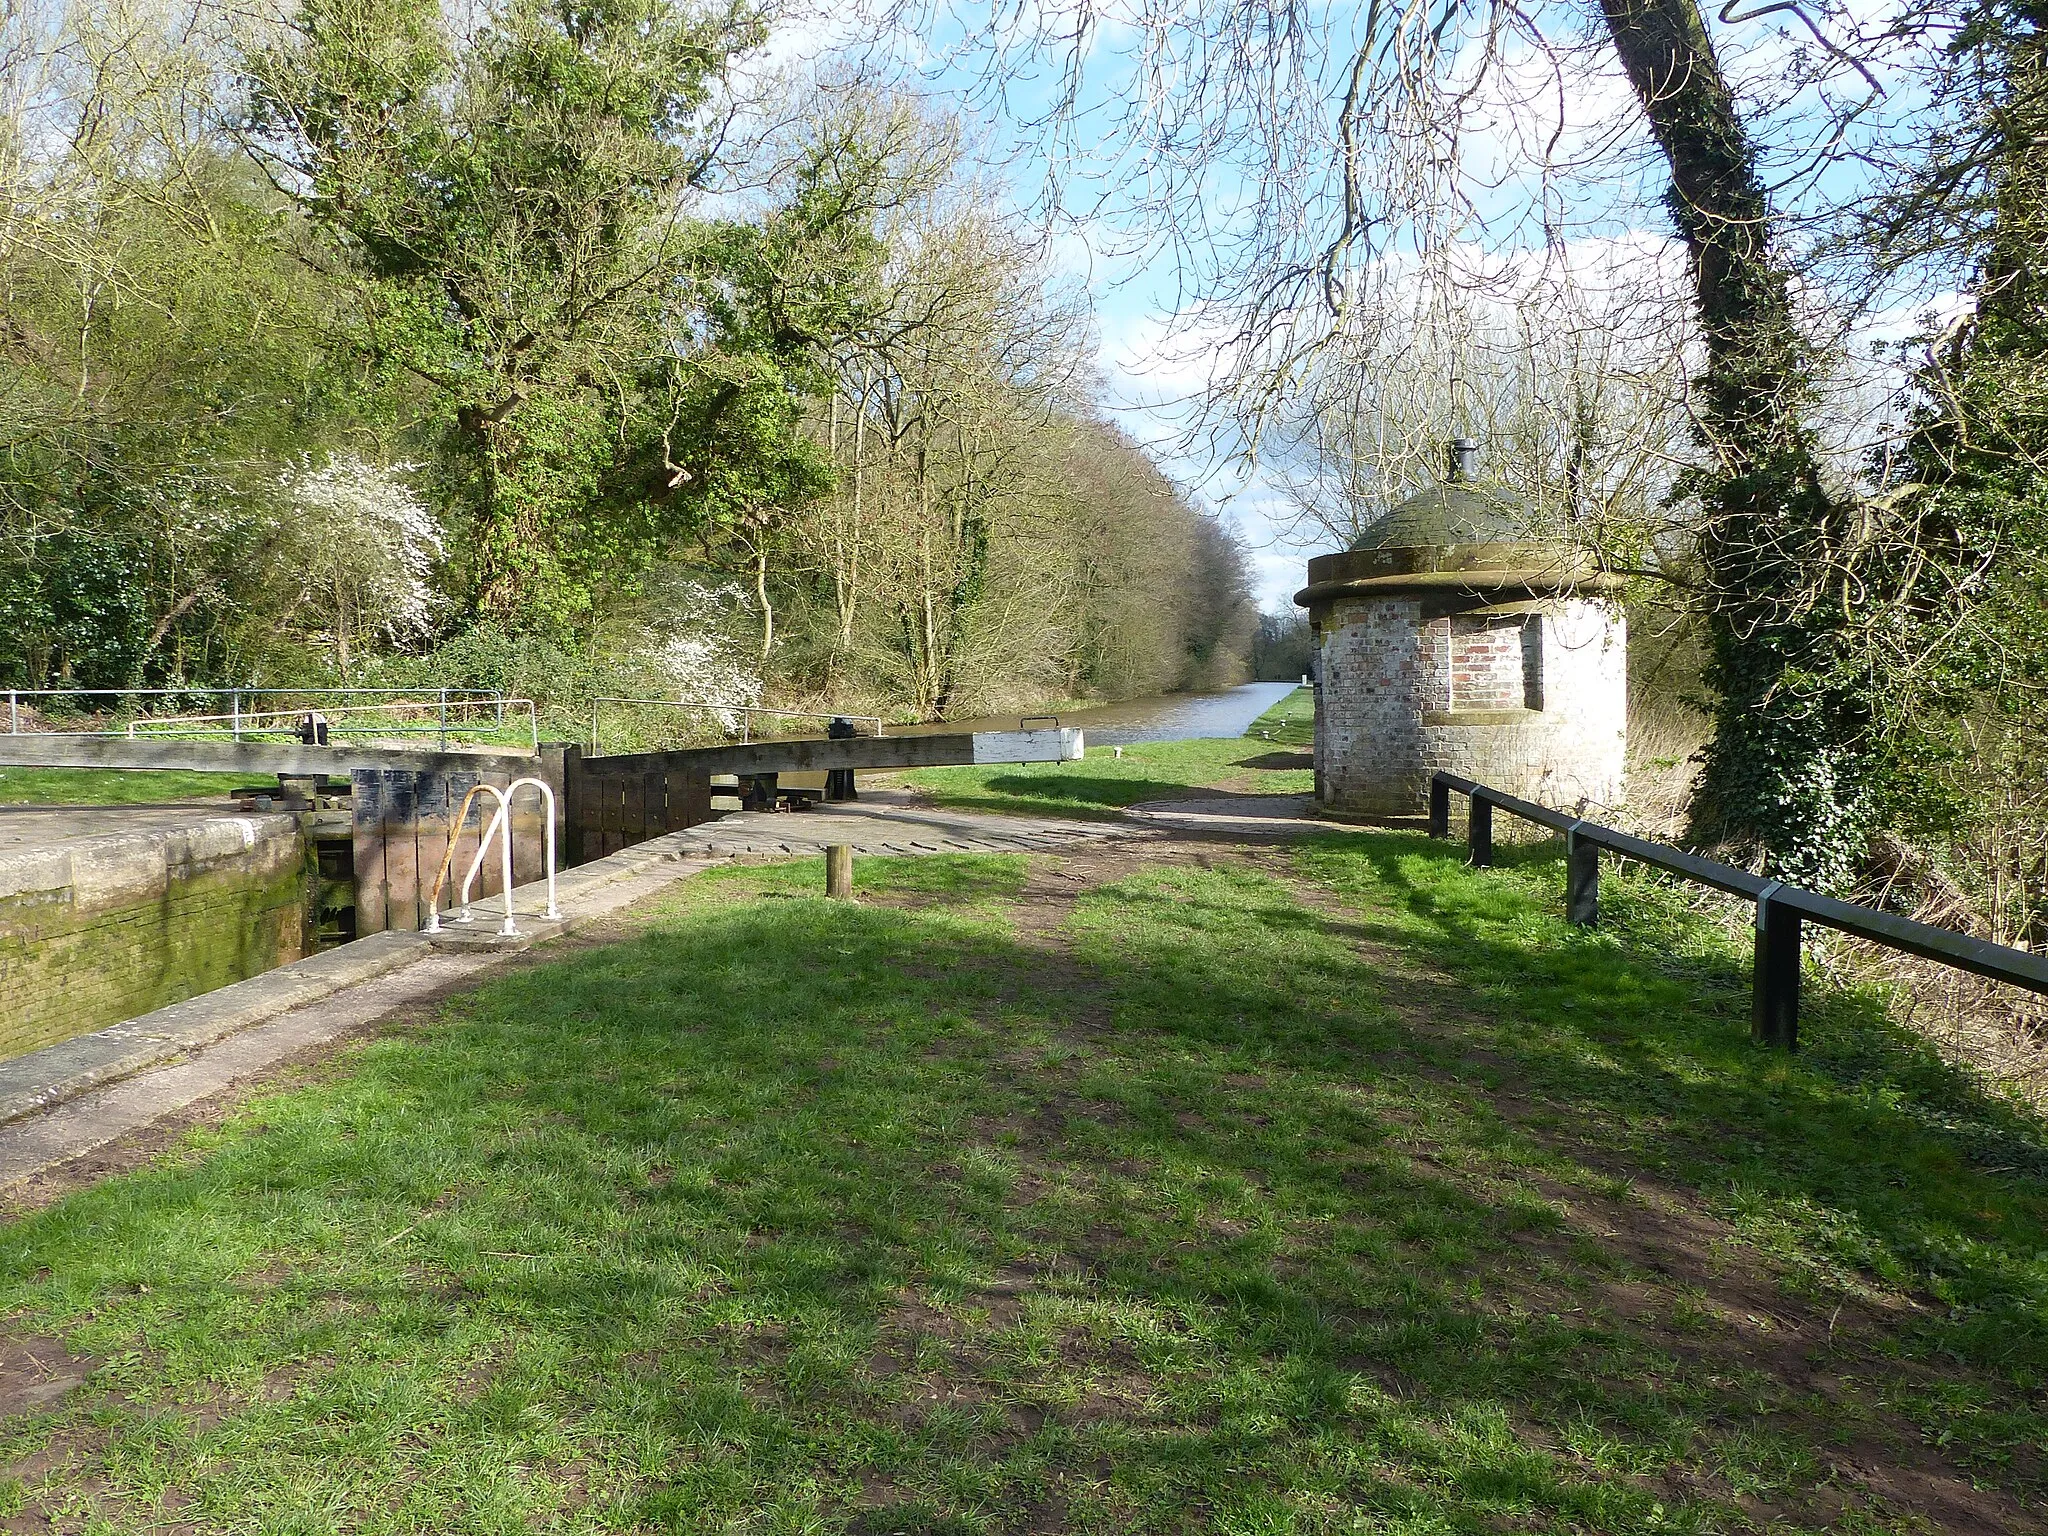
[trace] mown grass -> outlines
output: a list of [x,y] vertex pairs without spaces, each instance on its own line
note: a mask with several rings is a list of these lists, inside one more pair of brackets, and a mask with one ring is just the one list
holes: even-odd
[[1967,1527],[1941,1499],[1980,1502],[1986,1528],[2041,1529],[2048,1350],[2048,1152],[2038,1124],[1980,1095],[1854,998],[1823,998],[1798,1058],[1748,1047],[1740,970],[1721,939],[1648,881],[1610,881],[1607,927],[1585,934],[1558,921],[1556,862],[1533,850],[1479,873],[1421,837],[1358,832],[1240,860],[1148,867],[1069,898],[1057,943],[1015,928],[1027,865],[1014,857],[861,862],[862,905],[820,901],[815,863],[700,877],[639,937],[502,977],[358,1053],[323,1083],[264,1097],[164,1166],[111,1181],[0,1231],[0,1307],[16,1336],[55,1335],[101,1362],[72,1399],[0,1421],[1,1510],[105,1530],[432,1531],[1090,1532],[1895,1531]]
[[1084,761],[1029,766],[925,769],[903,775],[903,781],[923,791],[934,803],[955,808],[1080,817],[1115,817],[1124,807],[1149,801],[1182,798],[1195,788],[1233,794],[1304,794],[1312,791],[1313,694],[1299,688],[1258,719],[1243,737],[1088,747]]
[[0,767],[0,804],[112,805],[141,804],[222,798],[249,782],[248,776],[172,770],[135,771]]

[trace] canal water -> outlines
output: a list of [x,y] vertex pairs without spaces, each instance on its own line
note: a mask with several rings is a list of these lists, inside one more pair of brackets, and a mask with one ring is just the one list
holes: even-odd
[[[1051,723],[1084,728],[1088,746],[1116,745],[1195,738],[1240,737],[1254,721],[1297,688],[1295,683],[1252,683],[1216,693],[1194,693],[1149,696],[1047,716],[1022,716],[1034,725]],[[889,735],[1011,730],[1019,729],[1019,716],[999,716],[921,726],[888,727]]]

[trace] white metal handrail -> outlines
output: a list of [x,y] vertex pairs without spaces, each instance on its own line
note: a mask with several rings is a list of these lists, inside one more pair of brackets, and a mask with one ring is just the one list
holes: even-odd
[[[269,735],[297,736],[308,716],[314,713],[333,732],[353,732],[371,728],[383,736],[437,736],[445,748],[450,735],[483,729],[503,731],[507,710],[526,712],[530,745],[538,746],[536,709],[532,700],[492,696],[478,699],[408,699],[377,703],[341,703],[321,713],[302,707],[236,714],[145,716],[129,721],[124,729],[128,739],[203,739],[227,731],[235,741]],[[494,718],[487,722],[463,720],[463,712],[472,709],[492,710]],[[426,717],[426,724],[401,723],[409,717]]]
[[742,743],[751,742],[751,716],[756,714],[811,719],[844,719],[854,723],[872,725],[874,736],[884,735],[884,720],[880,716],[856,714],[835,710],[805,710],[699,701],[619,696],[596,696],[591,699],[591,753],[596,756],[600,751],[599,705],[609,703],[694,710],[741,716]]
[[498,806],[482,833],[479,844],[460,885],[458,911],[452,922],[467,923],[474,921],[470,894],[495,837],[500,851],[504,905],[500,937],[517,937],[509,812],[512,799],[519,789],[530,786],[540,791],[544,804],[547,901],[545,919],[558,921],[555,818],[556,804],[553,788],[540,778],[524,777],[501,790],[497,786],[480,783],[469,789],[451,825],[449,843],[430,891],[426,933],[441,932],[439,902],[469,810],[479,794],[490,794]]
[[[128,689],[8,689],[8,734],[22,734],[22,702],[37,699],[69,701],[180,698],[211,698],[229,701],[226,712],[176,715],[141,715],[122,726],[104,730],[32,733],[73,736],[225,736],[233,740],[295,731],[296,721],[317,707],[334,715],[397,714],[403,711],[432,712],[432,722],[413,726],[375,722],[385,734],[438,736],[445,746],[451,729],[463,730],[460,720],[451,721],[450,711],[492,710],[492,730],[503,730],[508,712],[525,712],[529,747],[538,750],[538,722],[535,701],[507,696],[495,690],[459,688],[276,688],[190,686],[174,688]],[[260,707],[264,700],[295,700],[291,706]],[[343,723],[329,717],[330,728]]]
[[[441,932],[439,902],[460,838],[467,823],[470,808],[480,794],[489,794],[497,803],[497,809],[483,829],[476,854],[462,883],[460,916],[454,920],[465,922],[474,920],[470,908],[470,890],[492,838],[507,822],[505,793],[493,785],[479,783],[468,790],[450,827],[449,841],[430,891],[425,933]],[[505,919],[500,935],[515,935],[509,832],[502,840]]]

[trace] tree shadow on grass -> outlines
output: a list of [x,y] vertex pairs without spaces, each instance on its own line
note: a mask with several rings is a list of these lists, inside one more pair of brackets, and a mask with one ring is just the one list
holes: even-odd
[[1271,751],[1235,761],[1232,766],[1265,770],[1276,770],[1313,771],[1313,752],[1304,749],[1296,751]]
[[[380,1044],[338,1082],[272,1100],[208,1157],[93,1190],[7,1231],[0,1259],[12,1314],[126,1362],[119,1387],[54,1419],[0,1427],[0,1452],[29,1455],[68,1423],[97,1423],[94,1473],[117,1514],[165,1483],[251,1522],[314,1502],[449,1529],[488,1508],[510,1521],[583,1506],[665,1530],[729,1525],[963,1533],[1063,1528],[1424,1531],[1840,1528],[1885,1496],[1947,1529],[2040,1527],[2015,1498],[1949,1483],[1954,1463],[1912,1440],[1876,1385],[1827,1360],[1825,1338],[1773,1354],[1731,1305],[1752,1300],[1708,1263],[1660,1276],[1606,1226],[1621,1198],[1562,1207],[1541,1190],[1571,1159],[1494,1108],[1499,1083],[1620,1124],[1620,1151],[1700,1146],[1653,1172],[1708,1186],[1752,1162],[1779,1167],[1781,1187],[1904,1250],[1953,1214],[1913,1181],[1866,1209],[1866,1194],[1952,1134],[1898,1105],[1904,1086],[1746,1054],[1713,988],[1606,937],[1558,935],[1422,839],[1346,839],[1328,883],[1392,901],[1353,918],[1305,909],[1276,881],[1218,870],[1150,873],[1084,900],[1074,922],[1083,971],[1115,1001],[1111,1020],[1077,1031],[1073,972],[981,916],[805,900],[695,905],[640,938],[505,976],[457,1002],[439,1027]],[[209,1425],[166,1411],[198,1381],[258,1382],[295,1361],[305,1372],[283,1404],[243,1395]],[[2034,1328],[2023,1240],[1948,1254]],[[1988,1404],[2009,1364],[1966,1353],[1940,1384]],[[2037,1470],[2022,1458],[1972,1468],[1991,1485],[2027,1490]],[[2039,1181],[2008,1175],[1998,1207],[2017,1219]],[[1390,979],[1380,946],[1420,954],[1430,968]],[[1801,1125],[1827,1134],[1798,1158]]]
[[1801,1050],[1788,1056],[1749,1041],[1750,968],[1653,878],[1606,882],[1601,931],[1576,930],[1561,922],[1562,869],[1553,844],[1514,851],[1498,872],[1466,870],[1457,851],[1418,838],[1384,835],[1337,840],[1304,851],[1304,866],[1337,890],[1391,905],[1397,920],[1364,923],[1371,940],[1421,954],[1447,981],[1439,991],[1445,1016],[1469,1018],[1472,994],[1487,998],[1493,1027],[1466,1033],[1517,1072],[1527,1089],[1566,1109],[1606,1140],[1750,1216],[1784,1252],[1823,1283],[1853,1285],[1868,1278],[1909,1291],[1930,1308],[1914,1320],[1945,1348],[2036,1393],[2048,1384],[2048,1127],[1888,1020],[1879,1000],[1806,978]]
[[996,774],[977,781],[970,791],[951,788],[941,782],[923,786],[923,791],[939,804],[984,809],[994,804],[1007,811],[1060,816],[1115,816],[1126,806],[1154,800],[1184,799],[1202,793],[1186,784],[1145,778],[1061,772]]

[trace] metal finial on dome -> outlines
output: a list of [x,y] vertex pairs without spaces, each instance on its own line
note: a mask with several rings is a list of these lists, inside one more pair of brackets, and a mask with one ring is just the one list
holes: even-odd
[[1479,442],[1472,438],[1462,436],[1447,442],[1446,483],[1467,483],[1477,480],[1479,475]]

